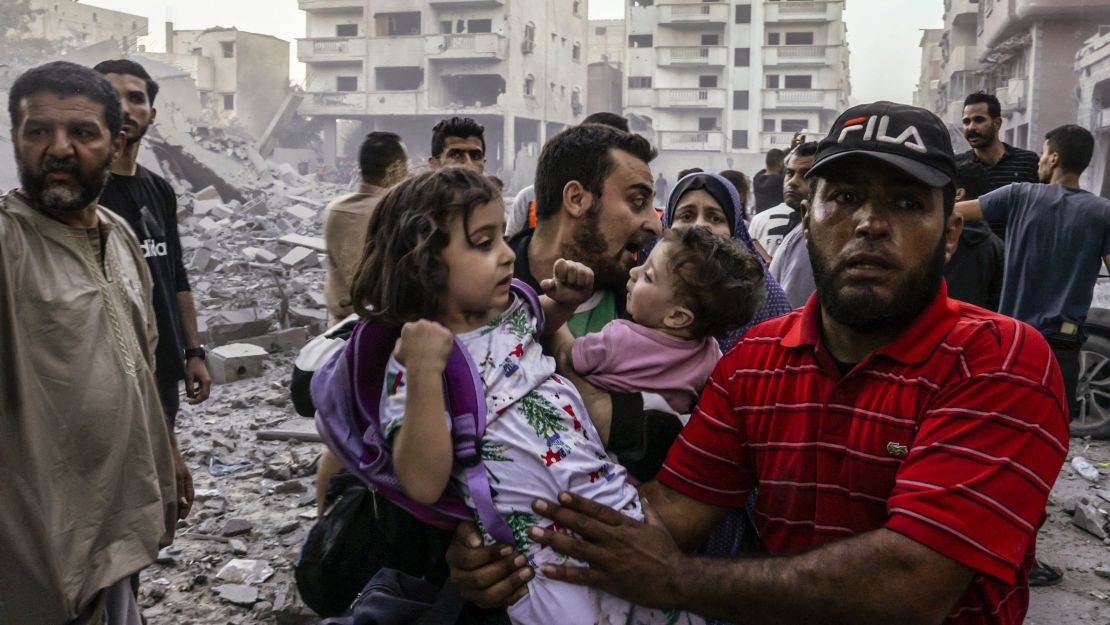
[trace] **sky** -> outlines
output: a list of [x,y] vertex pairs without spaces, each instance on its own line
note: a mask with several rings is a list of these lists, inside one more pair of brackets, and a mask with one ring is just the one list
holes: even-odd
[[[862,102],[885,99],[909,103],[919,74],[921,29],[942,27],[943,0],[846,0],[845,18],[851,55],[852,100]],[[177,29],[200,29],[215,26],[237,27],[244,30],[274,35],[291,42],[291,76],[294,81],[304,81],[304,66],[295,60],[295,39],[304,36],[304,13],[298,9],[297,0],[93,0],[83,0],[86,4],[143,15],[149,18],[151,35],[145,41],[149,50],[158,51],[164,50],[164,21],[171,19]],[[589,0],[590,19],[610,19],[622,17],[625,0]]]

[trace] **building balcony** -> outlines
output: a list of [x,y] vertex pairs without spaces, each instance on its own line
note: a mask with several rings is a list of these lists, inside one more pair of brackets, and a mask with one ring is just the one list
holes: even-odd
[[297,55],[300,62],[309,63],[330,62],[350,62],[362,60],[367,56],[367,40],[363,38],[343,38],[329,37],[327,38],[306,38],[297,40]]
[[771,2],[765,3],[765,22],[771,23],[792,22],[814,22],[835,21],[840,19],[842,14],[842,3],[838,0],[816,0],[814,1],[803,1]]
[[365,0],[298,0],[298,9],[306,11],[348,11],[352,9],[363,9],[366,5]]
[[[784,151],[788,150],[795,134],[791,132],[763,132],[761,135],[761,144],[764,151],[772,149],[780,149]],[[815,133],[813,137],[818,137]]]
[[499,8],[504,6],[504,0],[430,0],[429,4],[434,8],[439,9],[453,10],[458,9],[464,10],[473,8],[476,9]]
[[503,61],[507,56],[507,37],[496,33],[477,33],[471,34],[431,35],[425,38],[425,55],[432,61],[460,60],[471,61],[485,60],[490,61]]
[[952,47],[948,55],[947,61],[944,63],[943,72],[948,75],[961,71],[969,71],[978,69],[980,66],[977,59],[977,49],[975,45],[968,45],[966,46],[958,46]]
[[625,105],[628,107],[652,107],[655,103],[655,95],[651,89],[628,89],[625,98]]
[[723,25],[728,23],[730,5],[719,2],[705,2],[701,3],[674,3],[662,4],[658,6],[658,24],[663,25],[681,27],[691,25],[704,25],[708,24]]
[[662,150],[721,151],[724,147],[724,133],[717,131],[657,131],[657,146]]
[[789,45],[787,46],[763,46],[763,65],[768,66],[791,65],[795,66],[810,65],[837,65],[845,59],[845,47],[838,45]]
[[728,46],[658,46],[657,51],[657,62],[659,66],[690,67],[720,67],[728,65]]
[[998,99],[1004,114],[1014,111],[1025,111],[1026,105],[1025,88],[1026,80],[1022,78],[1011,78],[995,90],[995,95]]
[[763,109],[770,109],[839,110],[843,108],[840,98],[840,91],[836,89],[763,89]]
[[367,92],[311,92],[306,94],[298,111],[305,116],[322,115],[367,114]]
[[656,102],[656,107],[662,108],[724,109],[726,105],[726,90],[722,88],[660,88],[655,90]]

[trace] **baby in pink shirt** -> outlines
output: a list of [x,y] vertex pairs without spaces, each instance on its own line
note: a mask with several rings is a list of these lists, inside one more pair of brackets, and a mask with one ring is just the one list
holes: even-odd
[[610,321],[602,330],[571,341],[562,340],[557,347],[560,365],[568,366],[595,386],[618,392],[649,392],[659,394],[677,414],[690,414],[721,353],[715,337],[725,335],[749,322],[765,298],[763,265],[737,241],[715,235],[706,228],[668,229],[642,266],[632,269],[627,287],[627,311],[631,320]]

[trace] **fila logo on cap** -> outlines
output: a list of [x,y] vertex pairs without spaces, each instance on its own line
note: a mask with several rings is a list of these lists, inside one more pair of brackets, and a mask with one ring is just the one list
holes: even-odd
[[896,137],[891,137],[888,132],[891,117],[887,115],[881,116],[873,115],[869,118],[861,117],[845,121],[843,128],[836,143],[843,143],[850,133],[858,131],[863,131],[862,141],[876,140],[880,142],[899,144],[923,154],[927,153],[927,149],[917,128],[911,124]]

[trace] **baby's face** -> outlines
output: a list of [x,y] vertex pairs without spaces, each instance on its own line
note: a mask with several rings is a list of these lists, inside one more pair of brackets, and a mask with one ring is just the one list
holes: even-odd
[[641,325],[652,328],[662,328],[667,315],[679,306],[675,285],[675,280],[670,261],[675,246],[671,243],[662,242],[655,246],[644,264],[631,270],[627,288],[627,310],[634,321]]

